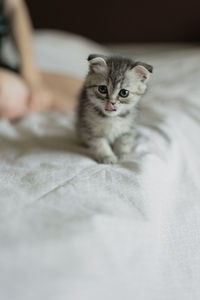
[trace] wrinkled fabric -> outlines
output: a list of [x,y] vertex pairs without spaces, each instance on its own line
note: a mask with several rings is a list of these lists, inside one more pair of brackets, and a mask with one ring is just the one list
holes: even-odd
[[102,165],[94,161],[80,144],[75,135],[73,114],[48,113],[43,115],[34,114],[15,124],[11,124],[6,121],[0,121],[0,292],[1,300],[30,300],[34,299],[63,300],[119,300],[123,299],[130,300],[200,300],[200,294],[200,105],[200,49],[191,46],[181,50],[166,49],[162,51],[144,51],[143,58],[154,65],[154,71],[147,94],[141,101],[140,115],[135,149],[125,161],[112,165]]

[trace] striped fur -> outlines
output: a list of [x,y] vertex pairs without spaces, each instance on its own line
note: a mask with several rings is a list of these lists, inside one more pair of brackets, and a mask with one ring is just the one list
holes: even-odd
[[[89,147],[96,160],[103,163],[115,163],[120,158],[130,152],[134,142],[134,138],[137,112],[137,106],[141,95],[145,93],[147,85],[146,84],[153,69],[150,65],[140,62],[136,62],[129,58],[110,56],[109,57],[93,54],[88,57],[89,65],[89,71],[79,98],[79,102],[77,114],[77,131],[82,142]],[[104,94],[100,92],[98,86],[106,86],[107,90]],[[124,98],[121,96],[122,90],[128,91],[128,96]]]

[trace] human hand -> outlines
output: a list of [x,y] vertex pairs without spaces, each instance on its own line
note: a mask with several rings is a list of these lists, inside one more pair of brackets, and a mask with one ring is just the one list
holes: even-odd
[[30,91],[29,104],[29,110],[32,111],[42,112],[48,110],[52,107],[53,103],[54,95],[52,91],[47,87],[43,84],[41,84],[33,87],[29,87]]
[[29,103],[28,108],[30,112],[34,111],[41,112],[45,111],[51,108],[55,97],[53,92],[47,85],[44,81],[44,79],[42,75],[38,71],[38,70],[33,67],[29,70],[25,69],[26,70],[22,69],[22,76],[24,79],[29,90]]

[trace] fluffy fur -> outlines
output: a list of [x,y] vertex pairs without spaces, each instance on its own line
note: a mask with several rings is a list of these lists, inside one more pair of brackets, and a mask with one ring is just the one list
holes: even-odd
[[148,81],[153,68],[148,64],[140,62],[136,62],[129,58],[110,56],[93,55],[88,56],[89,66],[89,71],[84,84],[79,100],[77,116],[77,130],[82,142],[89,147],[93,155],[98,162],[105,163],[115,163],[122,157],[130,152],[134,142],[134,138],[137,112],[136,108],[139,100],[146,90]]

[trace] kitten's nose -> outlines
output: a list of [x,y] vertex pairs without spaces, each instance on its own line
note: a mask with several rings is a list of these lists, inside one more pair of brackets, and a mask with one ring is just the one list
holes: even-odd
[[113,104],[111,103],[113,102],[107,101],[105,107],[106,110],[109,111],[115,111],[116,110]]

